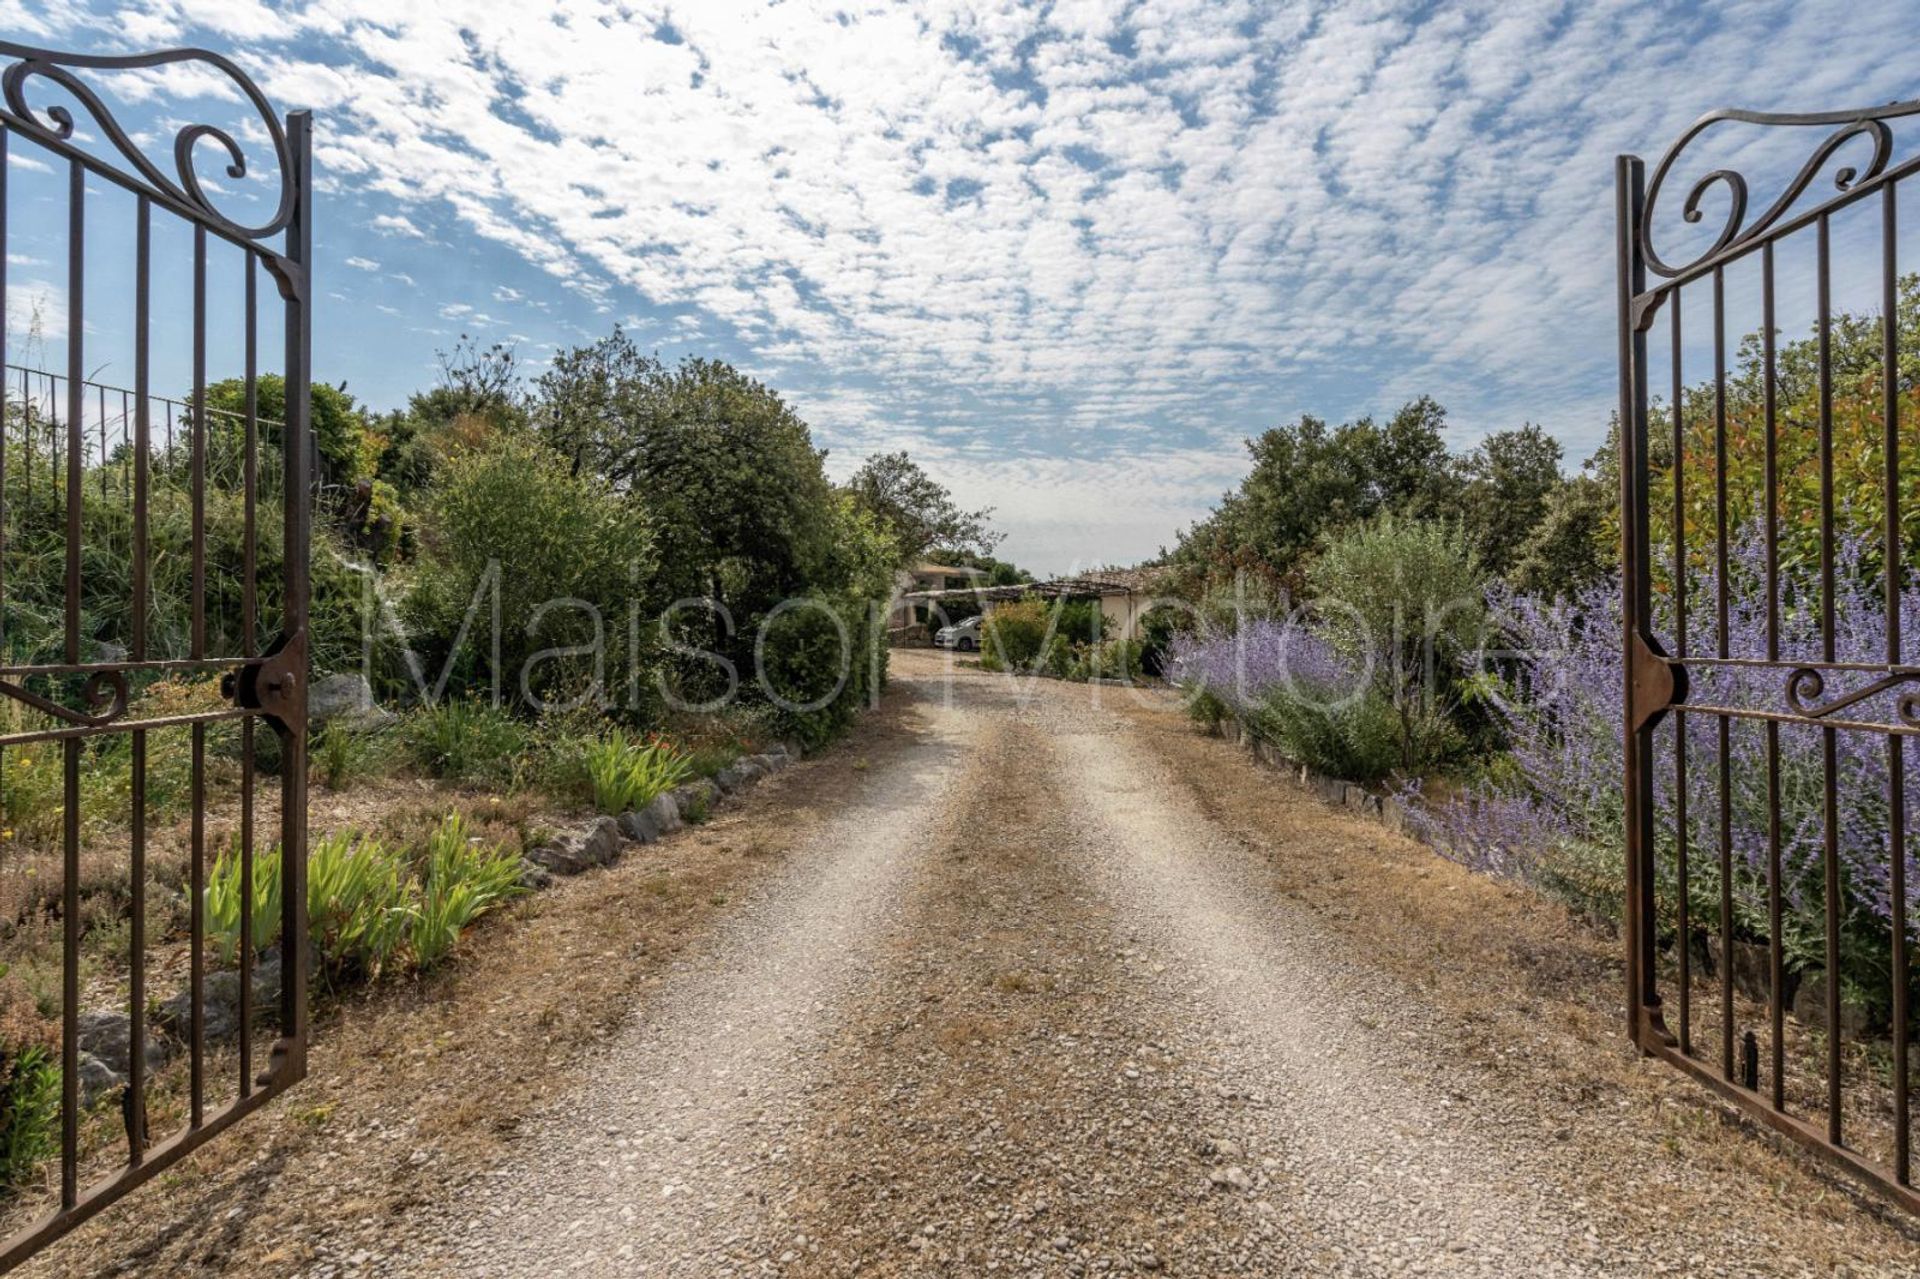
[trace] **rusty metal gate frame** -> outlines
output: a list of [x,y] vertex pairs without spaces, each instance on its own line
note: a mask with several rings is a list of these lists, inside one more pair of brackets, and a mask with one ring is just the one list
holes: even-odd
[[[1904,741],[1920,731],[1920,693],[1897,690],[1920,681],[1920,668],[1904,657],[1897,604],[1906,566],[1900,532],[1898,457],[1901,449],[1898,379],[1883,376],[1886,620],[1884,662],[1836,661],[1833,619],[1834,523],[1830,218],[1840,209],[1871,198],[1881,202],[1883,314],[1897,314],[1897,187],[1920,170],[1920,155],[1893,164],[1892,120],[1920,115],[1920,100],[1858,110],[1802,115],[1719,110],[1699,118],[1661,157],[1649,180],[1638,156],[1616,159],[1622,541],[1628,1034],[1638,1048],[1677,1067],[1747,1112],[1914,1212],[1920,1212],[1910,1155],[1908,902],[1904,856],[1890,857],[1894,1142],[1892,1163],[1882,1163],[1846,1145],[1842,1122],[1841,993],[1838,956],[1840,790],[1836,772],[1835,734],[1843,730],[1884,735],[1889,764],[1889,835],[1894,850],[1905,849]],[[1719,1061],[1703,1060],[1685,1035],[1691,996],[1682,959],[1679,1035],[1666,1025],[1657,962],[1655,730],[1667,716],[1713,717],[1719,728],[1719,793],[1725,814],[1728,726],[1736,719],[1765,724],[1769,803],[1769,1065],[1766,1089],[1760,1087],[1756,1036],[1748,1031],[1739,1070],[1735,1062],[1729,871],[1722,869]],[[1682,396],[1679,289],[1696,281],[1711,281],[1716,329],[1714,427],[1717,450],[1718,645],[1708,656],[1687,652],[1683,574],[1675,577],[1678,654],[1664,653],[1654,633],[1652,601],[1654,554],[1650,536],[1648,335],[1663,307],[1672,330],[1674,403]],[[1774,246],[1787,235],[1812,229],[1816,250],[1823,661],[1787,660],[1780,655]],[[1826,964],[1826,1115],[1790,1114],[1785,1097],[1779,744],[1781,724],[1819,727],[1824,749]],[[1759,255],[1762,308],[1767,658],[1730,657],[1727,648],[1727,541],[1724,273],[1728,265]],[[1747,179],[1732,169],[1715,169],[1694,183],[1682,208],[1687,222],[1700,222],[1702,200],[1717,187],[1730,206],[1724,226],[1704,253],[1680,265],[1669,264],[1653,249],[1653,212],[1676,161],[1689,144],[1718,122],[1821,130],[1820,141],[1780,196],[1749,223]],[[1688,669],[1740,666],[1779,670],[1784,705],[1765,709],[1690,702]],[[1795,208],[1844,145],[1872,146],[1866,165],[1832,169],[1836,195]],[[1683,414],[1675,410],[1674,425],[1676,563],[1684,557],[1680,470]],[[1887,723],[1845,713],[1868,697],[1897,695],[1897,716]],[[1884,368],[1897,368],[1898,328],[1890,319],[1882,325]],[[1844,694],[1825,695],[1825,682],[1843,672],[1868,682]],[[1675,851],[1683,885],[1687,852],[1683,839]],[[1720,858],[1730,857],[1723,816]]]
[[[5,150],[12,140],[30,144],[67,177],[67,367],[65,376],[66,570],[63,661],[44,665],[0,665],[0,695],[21,701],[56,723],[0,737],[0,747],[60,742],[64,771],[63,1001],[59,1207],[0,1246],[0,1270],[7,1270],[305,1077],[307,1048],[306,781],[308,570],[311,501],[310,408],[311,119],[305,111],[278,117],[256,85],[225,57],[194,48],[131,56],[95,56],[49,51],[0,40],[0,95],[0,251],[6,242]],[[146,1110],[144,893],[133,892],[130,922],[129,1081],[121,1099],[128,1144],[124,1167],[91,1187],[79,1183],[78,1002],[79,773],[83,741],[101,734],[130,734],[132,766],[128,868],[132,883],[145,882],[147,732],[184,727],[192,739],[191,962],[189,1120],[179,1132],[150,1142]],[[131,633],[124,661],[83,661],[81,630],[81,482],[90,445],[83,441],[86,183],[94,177],[135,196],[133,334]],[[251,979],[240,981],[237,1097],[214,1107],[205,1098],[205,752],[207,724],[237,721],[242,743],[240,851],[244,892],[239,951],[240,972],[252,971],[253,731],[261,720],[280,738],[281,973],[277,1039],[257,1074],[252,1059]],[[192,636],[186,658],[151,658],[148,651],[150,430],[150,378],[151,228],[155,212],[185,221],[193,235]],[[208,653],[206,610],[207,249],[210,237],[239,248],[245,264],[245,560],[239,653]],[[187,124],[174,137],[172,177],[141,152],[86,81],[85,72],[157,69],[185,62],[224,76],[258,113],[280,173],[280,199],[271,219],[249,227],[218,211],[194,169],[196,148],[222,152],[228,177],[245,177],[247,161],[234,137],[210,124]],[[286,416],[283,426],[283,630],[268,643],[259,640],[255,575],[257,468],[257,279],[264,270],[284,305]],[[221,675],[230,707],[155,718],[128,715],[134,681],[163,674]],[[27,92],[38,82],[72,96],[125,168],[79,148],[73,113],[66,106],[31,107]],[[5,599],[5,547],[0,544],[0,605]],[[5,440],[0,434],[0,480],[5,476]],[[0,252],[0,293],[5,287],[5,253]]]

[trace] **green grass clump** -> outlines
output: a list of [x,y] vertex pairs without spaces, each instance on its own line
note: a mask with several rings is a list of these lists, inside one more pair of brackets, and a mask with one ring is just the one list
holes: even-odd
[[[518,858],[510,849],[474,839],[460,815],[452,814],[435,826],[418,855],[392,848],[377,838],[344,831],[316,838],[309,852],[307,900],[310,932],[324,977],[335,983],[368,980],[405,967],[430,968],[448,956],[472,921],[520,892]],[[206,890],[208,938],[221,963],[234,963],[238,957],[243,879],[238,847],[223,853],[213,866]],[[282,856],[276,848],[253,858],[252,934],[255,950],[272,945],[280,936]]]
[[461,816],[452,814],[429,837],[418,903],[414,913],[410,939],[413,961],[419,968],[430,968],[450,954],[465,929],[483,913],[521,893],[519,858],[503,846],[489,845],[470,837]]
[[401,739],[414,763],[433,777],[462,783],[502,785],[513,782],[518,762],[529,747],[529,728],[506,710],[476,699],[459,699],[423,706],[410,713],[401,730]]
[[642,808],[689,776],[693,769],[688,757],[669,744],[658,740],[636,743],[622,737],[609,737],[589,747],[586,753],[587,770],[595,806],[604,813],[617,814]]
[[[238,963],[246,869],[237,843],[218,856],[209,874],[205,891],[207,936],[218,962],[225,964]],[[252,946],[255,951],[276,941],[281,928],[282,862],[278,849],[254,855],[251,867],[252,892],[248,908]]]

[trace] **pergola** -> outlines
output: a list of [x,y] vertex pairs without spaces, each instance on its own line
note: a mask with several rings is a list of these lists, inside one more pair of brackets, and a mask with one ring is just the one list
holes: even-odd
[[937,603],[949,599],[964,599],[979,602],[1009,602],[1033,596],[1050,599],[1058,598],[1091,597],[1135,593],[1135,588],[1129,584],[1092,577],[1074,577],[1047,581],[988,587],[947,589],[905,593],[900,597],[903,601],[916,603],[927,602]]

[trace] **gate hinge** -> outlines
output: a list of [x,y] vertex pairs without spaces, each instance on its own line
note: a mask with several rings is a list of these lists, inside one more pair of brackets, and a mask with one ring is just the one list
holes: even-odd
[[279,638],[258,661],[248,663],[222,681],[222,691],[240,708],[260,711],[287,726],[304,722],[307,663],[307,638],[304,630],[292,636]]
[[1635,632],[1629,643],[1627,675],[1630,682],[1631,729],[1637,731],[1654,726],[1670,707],[1684,702],[1688,691],[1685,667],[1671,664],[1656,643]]

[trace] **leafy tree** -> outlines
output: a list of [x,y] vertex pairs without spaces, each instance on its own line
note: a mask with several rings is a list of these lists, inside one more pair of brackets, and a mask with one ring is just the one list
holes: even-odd
[[[1865,542],[1861,571],[1879,571],[1885,516],[1885,438],[1881,316],[1844,314],[1833,317],[1830,333],[1832,389],[1830,442],[1836,531]],[[1780,571],[1788,576],[1819,573],[1821,482],[1819,343],[1817,331],[1803,338],[1777,341],[1774,428]],[[1742,339],[1725,387],[1726,527],[1730,537],[1765,520],[1765,464],[1767,432],[1763,335],[1753,332]],[[1687,557],[1700,569],[1712,561],[1720,524],[1717,470],[1722,443],[1714,383],[1709,378],[1684,388],[1679,409],[1682,530]],[[1901,539],[1907,565],[1920,563],[1920,462],[1909,427],[1920,420],[1920,275],[1898,281],[1895,320],[1899,357],[1895,385],[1901,435],[1898,459]],[[1656,404],[1649,421],[1649,508],[1656,577],[1669,577],[1674,533],[1674,406]],[[1595,474],[1610,488],[1617,484],[1617,429],[1596,461]],[[1618,509],[1609,515],[1609,533],[1618,539]]]
[[991,555],[965,550],[949,550],[941,548],[942,561],[953,566],[977,568],[986,572],[985,584],[991,586],[1021,585],[1035,581],[1032,573],[1019,567],[1010,561],[1002,560]]
[[1545,516],[1551,502],[1563,483],[1560,473],[1561,445],[1538,426],[1530,424],[1490,436],[1455,465],[1457,489],[1453,500],[1466,535],[1482,564],[1493,573],[1504,574],[1517,562],[1528,537]]
[[446,430],[466,418],[493,430],[509,430],[525,424],[526,410],[521,393],[517,354],[512,347],[497,342],[485,347],[464,333],[450,351],[437,352],[440,374],[437,386],[410,397],[408,413],[417,431]]
[[723,362],[688,357],[672,369],[639,351],[618,328],[609,338],[561,353],[537,383],[532,428],[579,472],[602,474],[615,488],[644,494],[652,516],[666,597],[711,597],[749,616],[812,584],[834,548],[833,492],[806,425],[778,394]]
[[931,478],[905,451],[871,454],[846,486],[858,502],[879,517],[891,532],[905,562],[921,560],[932,549],[989,555],[1001,539],[987,527],[992,508],[966,512],[956,505],[949,490]]
[[1428,397],[1408,403],[1383,425],[1369,417],[1334,428],[1309,415],[1290,425],[1271,429],[1247,444],[1254,465],[1237,490],[1226,495],[1214,515],[1183,534],[1173,557],[1176,563],[1204,565],[1214,577],[1226,576],[1236,569],[1259,568],[1296,581],[1304,560],[1331,532],[1387,512],[1424,516],[1446,509],[1452,486],[1444,440],[1445,410]]
[[[331,483],[348,484],[372,472],[375,460],[367,455],[367,426],[365,414],[345,388],[316,381],[310,385],[310,416],[320,472]],[[242,473],[245,445],[246,379],[231,378],[207,385],[207,402],[211,427],[208,440],[208,471],[218,482],[237,487]],[[258,436],[262,465],[278,466],[282,442],[279,426],[287,417],[285,377],[276,373],[264,373],[255,378],[255,412],[262,423]],[[176,431],[173,455],[167,464],[180,468],[188,465],[189,438],[184,430]]]
[[1583,474],[1561,485],[1553,493],[1539,522],[1528,532],[1508,576],[1513,586],[1530,594],[1557,600],[1571,600],[1607,576],[1618,564],[1617,488],[1590,474]]
[[1486,573],[1458,527],[1450,522],[1399,518],[1389,512],[1336,536],[1308,572],[1319,629],[1334,649],[1356,668],[1370,670],[1373,685],[1390,700],[1399,717],[1402,766],[1410,771],[1432,764],[1446,751],[1455,733],[1449,700],[1461,661],[1480,646],[1487,630]]

